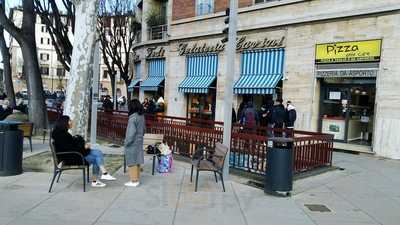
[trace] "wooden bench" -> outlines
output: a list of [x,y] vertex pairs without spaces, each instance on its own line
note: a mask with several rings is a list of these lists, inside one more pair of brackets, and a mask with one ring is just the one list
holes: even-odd
[[213,172],[215,177],[216,182],[218,182],[217,174],[219,173],[222,184],[223,190],[225,193],[225,187],[223,177],[223,170],[226,156],[228,151],[227,147],[220,143],[216,143],[216,144],[214,149],[200,148],[196,151],[192,158],[191,174],[190,181],[192,183],[193,171],[195,167],[197,171],[196,175],[195,192],[197,192],[198,186],[198,177],[200,171],[206,171]]

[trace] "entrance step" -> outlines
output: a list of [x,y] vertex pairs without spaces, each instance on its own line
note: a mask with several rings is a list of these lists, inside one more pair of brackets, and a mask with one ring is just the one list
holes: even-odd
[[335,150],[346,151],[356,153],[361,153],[372,154],[376,154],[372,151],[372,147],[371,146],[352,144],[346,143],[334,142],[334,148]]

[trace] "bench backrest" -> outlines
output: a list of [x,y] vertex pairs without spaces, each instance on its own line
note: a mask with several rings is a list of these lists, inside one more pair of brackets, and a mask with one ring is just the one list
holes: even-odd
[[29,122],[25,122],[23,123],[19,125],[18,124],[18,129],[22,130],[23,132],[23,136],[26,137],[32,137],[33,129],[33,123]]
[[220,143],[216,143],[215,147],[215,151],[211,159],[214,163],[214,165],[217,169],[222,170],[224,166],[226,156],[228,152],[228,148],[224,145]]
[[59,163],[56,153],[54,144],[54,140],[51,138],[49,142],[50,148],[51,151],[54,164],[54,167],[57,168],[58,168],[59,164]]

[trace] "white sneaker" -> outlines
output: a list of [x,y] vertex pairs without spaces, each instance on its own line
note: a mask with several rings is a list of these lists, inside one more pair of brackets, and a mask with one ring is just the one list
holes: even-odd
[[105,174],[101,175],[101,178],[100,179],[104,180],[113,181],[117,179],[109,174],[107,174],[103,175]]
[[105,187],[106,185],[107,184],[103,183],[102,182],[97,180],[97,181],[91,183],[91,186],[94,187]]
[[126,183],[125,182],[125,186],[131,187],[135,187],[139,186],[140,182],[134,182],[130,181]]

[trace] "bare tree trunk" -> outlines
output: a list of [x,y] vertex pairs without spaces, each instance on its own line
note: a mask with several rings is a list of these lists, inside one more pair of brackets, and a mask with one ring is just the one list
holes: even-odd
[[45,128],[47,124],[47,112],[44,101],[42,79],[39,69],[35,36],[35,27],[36,15],[34,11],[34,7],[33,0],[23,0],[23,15],[21,28],[16,27],[12,20],[5,15],[5,6],[4,1],[1,2],[0,13],[0,23],[11,36],[16,39],[20,46],[23,55],[25,75],[27,80],[27,86],[30,99],[29,100],[29,119],[34,123],[36,128]]
[[0,50],[2,55],[3,61],[3,75],[5,90],[8,99],[11,107],[15,107],[16,105],[15,94],[13,85],[11,68],[10,61],[10,55],[8,46],[6,44],[4,36],[4,29],[1,25],[0,28]]
[[21,45],[21,49],[24,61],[25,70],[27,82],[28,90],[30,92],[29,107],[29,120],[35,122],[35,128],[47,128],[47,110],[45,104],[43,92],[43,85],[39,68],[38,64],[37,51],[34,36],[32,36],[31,40],[26,40],[29,38],[25,38],[25,42]]
[[77,0],[75,3],[76,16],[75,33],[80,35],[75,35],[74,40],[74,44],[72,56],[70,78],[68,82],[64,114],[68,115],[75,122],[71,133],[80,135],[86,138],[87,136],[89,113],[89,98],[90,88],[93,72],[94,53],[96,36],[96,26],[98,6],[98,0]]

